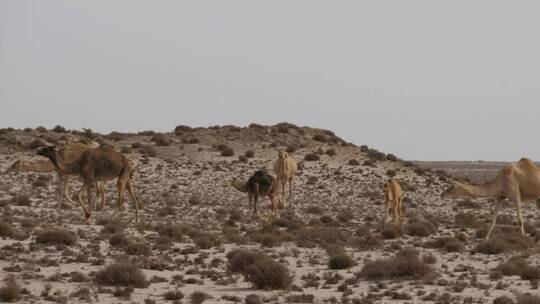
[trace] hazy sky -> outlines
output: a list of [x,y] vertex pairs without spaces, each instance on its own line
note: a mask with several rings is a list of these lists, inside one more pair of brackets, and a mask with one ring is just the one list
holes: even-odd
[[69,128],[87,127],[100,132],[153,130],[169,131],[179,124],[202,126],[221,124],[247,125],[251,122],[268,124],[286,121],[302,125],[331,129],[346,140],[371,146],[407,159],[432,160],[517,160],[524,155],[540,161],[540,1],[455,0],[335,1],[294,0],[280,1],[134,1],[54,1],[0,0],[0,125],[18,127],[63,125]]

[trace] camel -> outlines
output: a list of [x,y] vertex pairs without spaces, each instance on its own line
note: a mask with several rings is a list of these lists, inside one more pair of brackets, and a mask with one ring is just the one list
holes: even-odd
[[274,171],[276,175],[278,182],[281,184],[283,201],[285,198],[285,190],[287,182],[289,183],[289,197],[292,197],[292,188],[293,178],[297,171],[297,165],[295,159],[288,153],[284,151],[278,151],[278,158],[274,165]]
[[[139,202],[138,198],[133,192],[131,182],[133,171],[132,167],[128,159],[125,155],[114,150],[114,148],[108,145],[102,145],[96,148],[86,150],[79,158],[73,161],[66,160],[62,153],[53,146],[40,149],[36,154],[49,158],[60,172],[67,174],[75,174],[80,175],[83,179],[83,185],[79,191],[78,202],[85,214],[87,221],[90,219],[93,205],[92,188],[98,181],[106,181],[118,178],[118,202],[112,217],[114,218],[118,211],[123,205],[125,190],[127,189],[134,203],[136,212],[136,223],[139,219]],[[86,188],[89,209],[86,208],[82,201],[82,192]]]
[[401,208],[403,195],[402,194],[402,190],[400,184],[396,180],[392,179],[386,183],[384,188],[385,206],[385,213],[384,224],[388,223],[388,218],[390,213],[390,209],[393,209],[393,213],[392,222],[395,223],[397,218],[402,225],[402,219]]
[[258,170],[249,178],[247,182],[241,182],[235,179],[229,184],[239,191],[248,194],[248,199],[250,211],[253,205],[253,215],[261,216],[257,208],[258,200],[261,195],[262,197],[269,196],[271,203],[272,213],[274,216],[278,216],[278,209],[283,207],[282,201],[279,197],[279,183],[276,177],[269,174],[263,170]]
[[491,224],[485,239],[489,239],[496,224],[497,217],[501,207],[500,203],[504,198],[516,203],[517,215],[522,235],[525,235],[524,224],[521,205],[522,202],[532,201],[540,198],[540,169],[530,159],[523,158],[517,162],[504,166],[493,181],[487,183],[482,185],[470,185],[458,182],[441,194],[442,198],[468,197],[471,198],[490,198],[494,200],[494,209],[492,215]]
[[[69,187],[70,175],[64,174],[56,169],[53,163],[49,160],[32,161],[18,160],[3,173],[8,174],[15,172],[24,172],[47,173],[56,172],[58,177],[57,192],[57,210],[62,208],[64,195],[72,204],[77,205],[71,198],[68,192]],[[103,182],[97,183],[96,192],[98,196],[101,195],[101,209],[105,206],[105,191]],[[77,151],[81,152],[83,147],[76,143],[72,148],[72,153]],[[70,145],[64,148],[70,150]]]

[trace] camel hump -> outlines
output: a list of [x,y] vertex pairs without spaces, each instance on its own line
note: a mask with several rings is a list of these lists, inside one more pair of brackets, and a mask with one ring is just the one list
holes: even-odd
[[536,166],[533,161],[527,158],[521,158],[518,163],[517,163],[519,167],[527,169],[531,168],[535,168]]

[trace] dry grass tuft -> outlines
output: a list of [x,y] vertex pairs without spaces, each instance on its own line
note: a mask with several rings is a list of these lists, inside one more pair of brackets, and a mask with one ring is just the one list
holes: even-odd
[[372,280],[404,278],[423,279],[427,278],[434,273],[433,267],[423,262],[419,257],[419,252],[411,248],[407,248],[396,253],[394,257],[372,261],[367,261],[362,269],[360,274],[365,277]]
[[132,264],[124,263],[118,263],[107,266],[96,273],[95,279],[98,284],[110,286],[131,286],[137,288],[144,288],[148,287],[150,283],[147,281],[145,276],[139,268]]
[[4,285],[0,288],[0,300],[3,302],[15,302],[19,301],[22,297],[22,290],[20,284],[16,281],[14,277],[9,277],[6,281]]
[[328,267],[331,269],[337,270],[346,269],[356,265],[356,261],[355,261],[348,255],[344,253],[340,253],[342,254],[337,254],[330,257],[328,263]]
[[265,254],[257,251],[243,250],[234,250],[227,254],[229,271],[243,274],[249,282],[250,281],[257,289],[285,289],[289,287],[292,282],[292,278],[288,269],[282,264],[275,261]]
[[70,231],[63,229],[58,229],[53,228],[49,229],[44,229],[37,232],[35,242],[42,244],[60,244],[64,245],[71,246],[76,244],[78,239],[76,234]]

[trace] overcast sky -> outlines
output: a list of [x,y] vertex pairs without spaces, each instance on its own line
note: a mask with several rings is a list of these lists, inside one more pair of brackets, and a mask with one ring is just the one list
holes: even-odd
[[268,124],[286,121],[301,125],[331,129],[348,141],[371,146],[407,159],[422,160],[517,160],[524,155],[540,161],[540,1],[407,0],[383,1],[274,1],[134,1],[55,1],[0,0],[0,127],[52,126],[60,124],[68,128],[90,128],[99,132],[152,130],[169,131],[179,124],[198,126],[225,124],[246,125],[252,122]]

